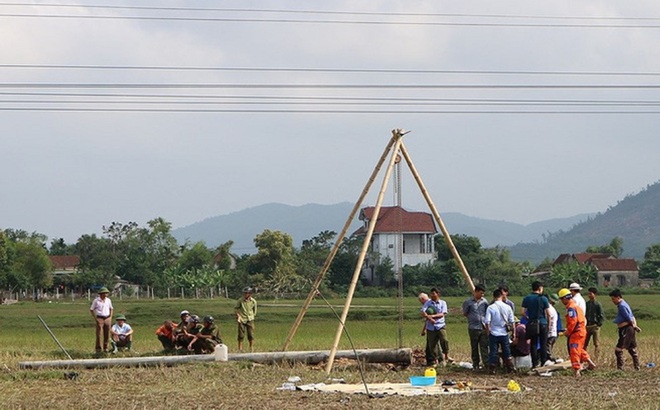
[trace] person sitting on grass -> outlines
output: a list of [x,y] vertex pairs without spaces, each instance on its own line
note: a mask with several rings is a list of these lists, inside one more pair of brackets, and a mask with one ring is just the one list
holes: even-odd
[[209,353],[213,353],[217,344],[222,344],[222,341],[219,328],[214,323],[214,318],[208,314],[203,320],[203,326],[190,342],[188,346],[188,351],[194,350],[195,354]]
[[120,349],[131,350],[132,340],[133,330],[131,326],[127,323],[125,315],[121,314],[116,316],[116,322],[111,328],[111,339],[112,353],[116,353]]
[[171,351],[175,349],[175,337],[174,332],[177,327],[171,320],[166,320],[155,332],[159,341],[160,341],[163,347],[164,351]]

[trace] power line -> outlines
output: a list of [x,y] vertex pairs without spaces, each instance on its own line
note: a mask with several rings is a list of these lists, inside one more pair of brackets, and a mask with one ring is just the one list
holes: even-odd
[[154,16],[127,16],[105,15],[76,15],[1,13],[0,17],[11,18],[35,18],[58,19],[81,19],[104,20],[136,20],[159,21],[203,22],[248,23],[271,23],[294,24],[314,24],[389,25],[452,27],[501,27],[524,28],[603,28],[642,29],[659,29],[660,25],[616,24],[553,23],[504,23],[472,22],[433,22],[411,21],[388,21],[366,20],[327,20],[311,19],[307,20],[283,18],[278,19],[256,18],[233,18],[211,17],[176,17]]
[[462,106],[514,106],[518,105],[533,106],[602,106],[606,107],[631,106],[660,106],[660,101],[624,101],[620,102],[602,101],[594,101],[584,102],[567,100],[562,102],[542,101],[531,102],[527,101],[506,100],[500,101],[476,100],[465,101],[449,100],[423,101],[388,101],[386,97],[378,101],[315,101],[311,98],[303,98],[298,101],[274,101],[279,97],[272,97],[263,101],[241,101],[242,97],[233,97],[239,100],[217,101],[154,101],[146,100],[134,101],[88,100],[72,100],[68,99],[60,100],[32,100],[20,99],[6,100],[0,99],[0,104],[117,104],[174,105],[293,105],[354,106],[441,106],[445,105]]
[[73,88],[130,89],[220,89],[579,89],[659,89],[660,85],[654,84],[295,84],[291,83],[287,84],[223,83],[0,83],[0,88],[25,88],[29,89],[42,88],[50,89]]
[[262,95],[217,95],[195,94],[141,94],[77,93],[37,92],[10,92],[0,91],[0,95],[23,96],[50,96],[79,97],[148,98],[174,98],[227,99],[300,100],[310,100],[333,101],[337,100],[356,101],[408,101],[431,102],[507,102],[523,104],[544,102],[549,103],[582,103],[637,104],[653,104],[660,103],[660,100],[605,100],[563,99],[503,99],[481,98],[430,98],[408,97],[366,97],[344,96],[292,96]]
[[228,12],[245,13],[308,14],[329,15],[385,16],[410,17],[462,17],[477,18],[538,19],[561,20],[610,20],[633,21],[655,21],[660,20],[658,17],[625,17],[603,16],[552,16],[530,15],[495,14],[449,13],[439,13],[391,12],[363,11],[308,10],[277,9],[220,8],[182,7],[107,5],[84,4],[14,3],[0,2],[0,6],[18,6],[64,8],[76,8],[122,10],[176,11]]
[[[642,106],[649,106],[660,105],[660,100],[626,100],[562,99],[503,99],[481,98],[440,98],[374,97],[334,96],[287,96],[265,95],[258,96],[250,95],[161,94],[149,94],[69,93],[37,92],[0,92],[0,96],[53,97],[72,97],[145,98],[171,99],[178,98],[182,99],[223,100],[246,100],[248,101],[231,102],[237,104],[307,104],[311,102],[315,104],[343,104],[347,105],[359,103],[364,105],[385,103],[396,104],[432,104],[445,105],[449,104],[464,105],[554,105],[577,106],[581,105]],[[45,100],[26,100],[0,100],[0,102],[41,102]],[[186,104],[186,101],[158,101],[157,103]],[[121,101],[105,100],[106,103],[133,102],[129,101]],[[77,103],[89,102],[89,100],[71,101]],[[67,102],[72,100],[64,99],[57,102]],[[156,103],[147,100],[143,103]],[[211,104],[215,101],[204,101]]]
[[196,109],[164,108],[160,109],[150,108],[95,108],[21,107],[0,107],[0,111],[16,111],[91,112],[137,112],[162,113],[239,113],[312,114],[458,114],[478,114],[513,114],[536,115],[583,115],[609,115],[613,114],[620,115],[660,114],[660,111],[573,111],[551,110],[538,111],[526,110],[458,110],[388,110],[302,110],[280,109]]
[[72,65],[50,64],[0,64],[0,68],[11,69],[34,69],[95,70],[142,70],[165,71],[228,71],[265,72],[310,72],[333,73],[362,73],[371,74],[375,73],[392,74],[469,74],[482,75],[486,74],[501,75],[552,75],[563,76],[567,75],[576,76],[659,76],[660,72],[615,72],[609,71],[605,72],[585,71],[553,71],[541,70],[537,71],[525,70],[445,70],[423,69],[363,69],[341,68],[320,68],[310,67],[306,68],[284,67],[222,67],[200,66],[124,66],[102,65]]

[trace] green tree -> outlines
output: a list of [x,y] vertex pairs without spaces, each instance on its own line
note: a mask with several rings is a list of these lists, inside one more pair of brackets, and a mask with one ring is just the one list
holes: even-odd
[[545,281],[545,285],[551,288],[557,289],[567,287],[570,283],[575,282],[579,283],[584,287],[594,286],[597,285],[596,269],[591,264],[582,264],[575,262],[570,263],[564,263],[553,266],[551,273]]
[[190,246],[186,243],[177,264],[178,270],[182,272],[191,271],[198,269],[200,269],[205,266],[211,266],[213,263],[213,252],[209,249],[203,241],[199,241]]
[[614,237],[608,245],[596,246],[590,246],[584,251],[590,253],[601,253],[610,254],[614,256],[615,258],[619,258],[623,253],[623,239],[620,237]]
[[316,236],[308,240],[303,240],[302,246],[296,254],[297,264],[297,271],[299,275],[313,282],[324,264],[333,246],[333,240],[336,235],[335,231],[323,231]]
[[75,254],[75,246],[66,244],[63,238],[52,239],[49,250],[49,255],[60,255],[58,256],[67,255],[71,255]]
[[265,230],[254,238],[254,242],[258,249],[257,253],[251,257],[248,265],[250,274],[262,273],[264,279],[262,285],[271,292],[277,294],[302,291],[308,282],[306,279],[298,274],[293,244],[293,240],[291,236],[280,231],[275,231]]
[[660,244],[655,244],[648,247],[645,253],[643,262],[640,264],[639,274],[641,278],[660,279]]
[[22,275],[28,279],[31,286],[37,289],[42,289],[50,286],[52,282],[52,265],[48,256],[47,252],[41,244],[30,242],[18,242],[15,247],[16,251],[16,256],[13,262],[12,268],[17,274]]
[[342,287],[350,284],[360,251],[363,243],[364,237],[361,236],[357,237],[344,238],[332,262],[327,275],[333,288]]

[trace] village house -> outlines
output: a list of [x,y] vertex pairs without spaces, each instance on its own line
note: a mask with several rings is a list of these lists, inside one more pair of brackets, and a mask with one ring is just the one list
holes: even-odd
[[598,253],[577,253],[575,254],[562,254],[554,261],[553,265],[564,263],[576,262],[579,264],[588,264],[596,268],[598,287],[634,287],[639,286],[639,269],[634,259],[620,258],[616,258],[610,254]]
[[[381,207],[369,247],[369,254],[365,259],[361,274],[363,279],[370,283],[374,283],[378,280],[375,275],[377,265],[387,257],[394,263],[395,272],[398,268],[408,265],[413,266],[435,260],[434,237],[438,232],[431,214],[422,212],[410,212],[398,206],[392,207]],[[363,226],[353,233],[354,236],[364,236],[373,217],[375,207],[365,207],[360,212],[359,219],[363,222]]]

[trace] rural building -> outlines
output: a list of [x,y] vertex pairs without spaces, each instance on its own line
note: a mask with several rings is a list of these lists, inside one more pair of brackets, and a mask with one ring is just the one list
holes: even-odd
[[[431,214],[423,212],[410,212],[398,206],[391,207],[381,207],[370,244],[369,249],[362,271],[362,278],[371,283],[376,282],[375,271],[380,261],[388,258],[394,263],[395,271],[400,267],[408,265],[413,266],[435,260],[434,237],[438,232]],[[359,219],[363,222],[363,226],[353,233],[354,236],[362,236],[366,234],[370,222],[373,218],[375,207],[365,207],[360,212]],[[400,243],[401,255],[398,254],[399,244]]]
[[622,259],[616,258],[610,254],[600,253],[577,253],[575,254],[562,254],[554,261],[553,265],[575,262],[579,264],[588,264],[596,268],[598,287],[630,287],[639,286],[639,270],[635,259]]

